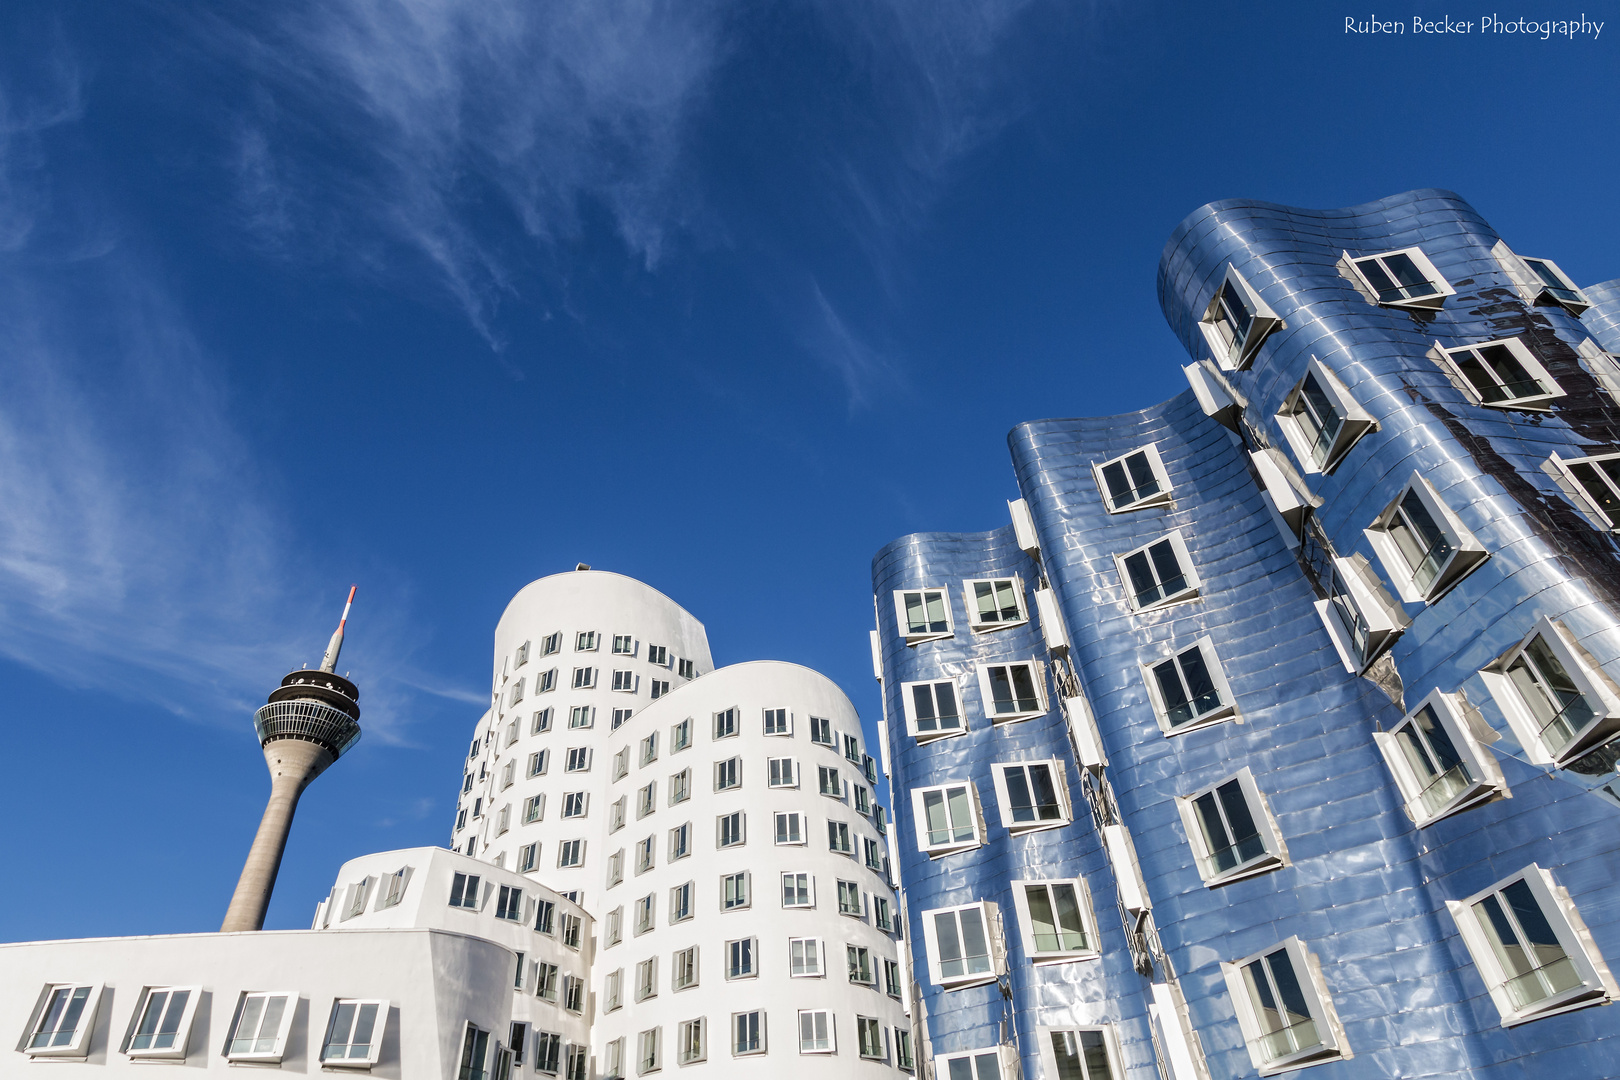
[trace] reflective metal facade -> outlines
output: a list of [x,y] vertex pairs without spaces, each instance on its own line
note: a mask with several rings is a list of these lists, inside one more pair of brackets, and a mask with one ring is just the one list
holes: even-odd
[[[1177,228],[1160,261],[1160,306],[1195,363],[1212,355],[1200,322],[1232,267],[1281,321],[1244,368],[1219,372],[1240,407],[1212,417],[1193,391],[1132,415],[1021,424],[1009,437],[1018,485],[1040,542],[1038,561],[1021,551],[1010,528],[980,535],[914,534],[883,548],[872,564],[897,832],[921,1010],[933,1054],[1015,1041],[1026,1078],[1045,1075],[1036,1055],[1037,1025],[1117,1024],[1128,1077],[1157,1075],[1147,1012],[1152,985],[1177,985],[1208,1076],[1256,1075],[1220,967],[1296,935],[1314,958],[1343,1030],[1348,1056],[1310,1067],[1321,1077],[1620,1075],[1620,1009],[1593,1006],[1506,1027],[1445,903],[1464,899],[1534,862],[1565,888],[1604,960],[1620,963],[1620,795],[1611,743],[1558,769],[1518,739],[1479,672],[1530,634],[1540,617],[1556,620],[1604,678],[1620,679],[1620,550],[1602,521],[1548,462],[1620,451],[1619,371],[1603,350],[1620,350],[1620,282],[1584,290],[1592,306],[1581,318],[1527,289],[1521,264],[1473,209],[1451,192],[1424,190],[1333,212],[1232,200],[1202,207]],[[1374,740],[1434,690],[1462,694],[1488,728],[1509,795],[1417,827]],[[990,763],[1053,756],[1068,760],[1077,821],[1059,830],[1013,838],[991,821],[984,847],[931,860],[918,849],[908,789],[970,774],[987,793]],[[1299,556],[1312,548],[1278,520],[1251,452],[1279,448],[1315,503],[1310,532],[1340,556],[1363,555],[1407,625],[1365,676],[1349,672],[1315,604],[1323,594]],[[1430,601],[1401,602],[1367,531],[1402,493],[1415,471],[1487,553],[1475,569]],[[1286,866],[1212,889],[1202,880],[1175,800],[1248,767],[1286,845]],[[995,1029],[1004,1009],[995,986],[944,992],[931,985],[917,913],[984,898],[1000,902],[1006,918],[1013,1031]],[[1150,976],[1134,971],[1107,854],[1080,792],[1082,775],[1057,700],[1087,700],[1108,766],[1089,771],[1112,792],[1147,888]],[[1101,959],[1035,968],[1022,960],[1007,882],[1080,874],[1089,882],[1103,936]],[[1325,474],[1298,459],[1277,418],[1314,357],[1376,424]],[[1143,668],[1207,637],[1229,684],[1238,718],[1167,736],[1155,714]],[[1537,411],[1480,405],[1438,350],[1518,337],[1563,392]],[[1027,586],[1049,581],[1066,627],[1070,660],[1049,657],[1033,607],[1028,625],[983,634],[966,630],[962,579],[1019,573]],[[991,726],[966,675],[975,660],[1014,657],[1054,661],[1053,711],[1036,720]],[[1133,613],[1115,558],[1178,529],[1201,583],[1195,600]],[[1454,291],[1433,311],[1379,305],[1355,279],[1348,259],[1417,247]],[[970,734],[921,745],[907,735],[901,682],[963,675]],[[1167,505],[1109,514],[1092,466],[1154,443],[1174,496]],[[957,615],[954,637],[907,647],[895,616],[894,589],[947,586]]]

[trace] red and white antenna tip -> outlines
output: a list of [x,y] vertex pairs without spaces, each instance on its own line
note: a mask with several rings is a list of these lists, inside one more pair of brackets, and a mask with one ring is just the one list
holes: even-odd
[[345,604],[338,629],[341,631],[346,623],[347,616],[350,610],[355,595],[357,590],[357,585],[352,585]]

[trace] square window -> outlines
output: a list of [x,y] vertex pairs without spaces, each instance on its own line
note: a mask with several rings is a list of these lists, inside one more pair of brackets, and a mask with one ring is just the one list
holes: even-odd
[[598,670],[593,667],[578,667],[573,670],[572,689],[595,689],[598,679]]
[[741,764],[742,760],[740,756],[723,761],[716,762],[714,766],[714,790],[718,791],[729,790],[740,788],[742,773]]
[[558,868],[564,868],[577,867],[583,865],[585,841],[581,839],[561,841],[558,846]]
[[781,875],[782,883],[782,908],[813,908],[815,904],[813,875],[805,872],[785,872]]
[[1363,410],[1336,376],[1313,356],[1309,362],[1305,376],[1286,397],[1277,417],[1279,428],[1305,473],[1331,473],[1360,438],[1379,427],[1372,417]]
[[1055,881],[1012,881],[1014,905],[1017,911],[1025,955],[1037,965],[1093,958],[1099,955],[1099,941],[1088,889],[1081,879]]
[[614,635],[612,643],[612,654],[618,655],[635,656],[637,649],[637,643],[633,636],[625,635]]
[[1486,559],[1486,551],[1422,476],[1415,472],[1399,494],[1365,532],[1401,597],[1409,603],[1433,602]]
[[1266,337],[1274,330],[1282,326],[1283,322],[1229,263],[1224,279],[1209,303],[1200,322],[1200,327],[1217,363],[1226,370],[1241,370],[1246,369]]
[[591,762],[591,747],[577,747],[567,749],[565,765],[565,772],[573,773],[589,771]]
[[1233,696],[1209,637],[1200,637],[1190,645],[1165,658],[1142,666],[1143,674],[1158,723],[1165,735],[1172,735],[1220,721],[1238,719]]
[[1000,942],[999,914],[995,903],[980,902],[957,907],[925,911],[921,913],[927,954],[933,983],[946,989],[955,989],[994,982],[1005,969],[1005,954]]
[[576,651],[596,651],[599,646],[597,633],[593,631],[581,631],[576,636]]
[[838,914],[860,918],[864,917],[864,910],[859,882],[837,880]]
[[828,821],[829,850],[838,853],[848,855],[853,853],[853,847],[848,823],[833,821]]
[[283,1056],[298,1000],[296,991],[276,992],[244,992],[239,999],[227,1037],[225,1057],[230,1061],[279,1062]]
[[640,765],[644,767],[656,761],[658,757],[658,732],[654,731],[640,741]]
[[593,706],[575,706],[570,709],[569,724],[569,729],[587,729],[594,727],[594,714],[595,710]]
[[1620,730],[1620,701],[1572,644],[1561,626],[1544,617],[1539,619],[1529,635],[1480,673],[1489,690],[1532,762],[1565,766]]
[[769,786],[773,788],[796,788],[798,784],[798,771],[794,759],[790,757],[768,759]]
[[479,908],[480,877],[457,872],[453,874],[452,888],[448,906],[475,910]]
[[1145,611],[1198,597],[1201,584],[1181,534],[1178,530],[1115,559],[1120,578],[1124,584],[1133,611]]
[[843,796],[843,789],[837,768],[818,766],[818,789],[820,794],[841,800]]
[[1548,403],[1564,393],[1523,338],[1514,337],[1448,349],[1436,340],[1434,355],[1441,357],[1448,372],[1475,404],[1499,408],[1545,411]]
[[830,719],[812,716],[810,718],[811,734],[811,741],[818,744],[829,746],[835,746]]
[[853,735],[843,735],[844,755],[846,759],[857,765],[861,764],[862,754],[858,738]]
[[992,765],[992,774],[998,798],[1002,826],[1014,834],[1058,827],[1069,823],[1072,818],[1063,763],[1057,759],[1040,762]]
[[668,680],[659,680],[655,679],[650,681],[650,696],[652,700],[657,700],[670,692],[670,684]]
[[883,1060],[887,1058],[883,1026],[878,1018],[856,1016],[859,1053],[862,1058],[874,1060]]
[[911,796],[919,849],[936,858],[949,854],[979,847],[984,841],[984,826],[976,788],[970,781],[912,790]]
[[534,927],[535,931],[547,936],[552,936],[554,932],[556,905],[554,901],[540,900],[537,904],[537,911]]
[[776,845],[799,845],[804,843],[803,815],[797,812],[777,812],[774,816]]
[[975,1050],[937,1055],[935,1059],[935,1075],[938,1080],[1013,1080],[1018,1076],[1016,1061],[1012,1060],[1010,1048],[991,1047]]
[[727,979],[752,978],[758,974],[756,963],[758,942],[756,938],[745,938],[725,942],[727,961]]
[[495,917],[503,920],[517,922],[523,921],[523,889],[501,885],[498,890]]
[[885,870],[885,862],[882,845],[878,840],[871,838],[862,838],[862,845],[864,866],[880,873]]
[[669,659],[667,647],[659,645],[648,645],[647,661],[652,665],[665,668],[669,667]]
[[561,632],[555,632],[541,639],[541,647],[540,656],[550,655],[560,651],[562,636]]
[[1507,789],[1500,767],[1483,746],[1457,697],[1435,690],[1388,732],[1375,731],[1373,735],[1405,799],[1408,815],[1421,826],[1504,795]]
[[639,675],[630,670],[615,670],[612,674],[612,690],[618,692],[635,693],[639,688]]
[[1579,509],[1591,517],[1600,529],[1609,530],[1620,528],[1620,453],[1565,460],[1554,453],[1545,466]]
[[[193,987],[149,987],[144,989],[134,1011],[134,1027],[121,1050],[131,1058],[182,1059],[186,1056],[192,1024],[202,988]],[[84,1020],[83,1014],[69,1018],[64,1011],[51,1026],[51,1042],[62,1035],[61,1024],[73,1030]],[[58,1000],[64,997],[59,992],[62,988],[54,988],[48,999],[46,1019]],[[37,1025],[25,1051],[35,1050],[34,1044],[40,1032]],[[367,1039],[376,1022],[373,1002],[372,1024],[366,1027]],[[359,1056],[364,1060],[372,1047],[365,1046]],[[72,992],[64,998],[71,1003]],[[63,1045],[73,1044],[71,1038]],[[368,1060],[376,1060],[373,1053]]]
[[1454,290],[1420,249],[1414,247],[1363,257],[1344,256],[1356,280],[1375,303],[1385,306],[1434,310],[1441,307],[1446,297],[1454,294]]
[[1047,1077],[1061,1077],[1065,1080],[1122,1080],[1121,1058],[1116,1036],[1112,1026],[1077,1028],[1053,1028],[1037,1027],[1037,1049]]
[[1028,622],[1022,583],[1018,577],[1003,579],[969,580],[964,582],[964,598],[972,629],[976,631],[987,631]]
[[1176,800],[1205,885],[1213,887],[1275,869],[1287,864],[1287,853],[1278,828],[1247,767],[1234,776]]
[[610,723],[610,731],[615,731],[625,723],[629,721],[633,714],[633,709],[629,708],[613,708]]
[[586,792],[571,792],[564,794],[564,801],[562,813],[562,818],[582,818],[586,816],[586,812],[588,796]]
[[997,723],[1023,720],[1042,715],[1047,709],[1044,665],[1036,661],[1025,661],[1016,663],[979,665],[977,671],[984,710],[991,720]]
[[695,668],[695,661],[690,659],[683,659],[678,661],[677,666],[677,672],[680,677],[687,680],[695,679],[696,675]]
[[764,734],[768,736],[792,736],[792,714],[786,709],[764,709]]
[[539,850],[539,842],[534,842],[519,847],[516,862],[516,870],[520,873],[532,872],[537,866]]
[[922,642],[952,637],[953,627],[947,590],[943,588],[923,588],[911,590],[898,590],[893,594],[899,628],[908,646],[914,646]]
[[1344,1055],[1344,1041],[1329,994],[1301,941],[1296,937],[1235,963],[1222,963],[1222,970],[1254,1065],[1263,1077]]
[[555,691],[558,683],[558,668],[552,668],[536,677],[536,694]]
[[681,1023],[679,1029],[679,1041],[677,1056],[679,1064],[687,1064],[706,1061],[705,1019],[699,1018]]
[[821,940],[816,938],[790,938],[790,977],[824,977],[824,965],[823,946]]
[[910,735],[921,741],[965,733],[967,727],[959,702],[959,695],[954,680],[902,683],[899,689]]
[[715,713],[713,717],[714,725],[714,738],[718,740],[733,737],[739,734],[739,710],[734,707],[723,711]]
[[742,810],[718,816],[716,830],[717,836],[716,841],[717,847],[722,848],[744,845],[745,839],[745,819]]
[[1568,895],[1545,870],[1533,864],[1465,900],[1447,904],[1506,1027],[1609,1000],[1614,994],[1614,982]]
[[732,1013],[732,1051],[734,1056],[745,1056],[765,1053],[767,1047],[766,1038],[766,1016],[762,1010]]
[[799,1053],[804,1054],[832,1054],[836,1052],[832,1013],[827,1010],[800,1010],[798,1014],[799,1034]]
[[1590,307],[1590,301],[1565,273],[1551,260],[1520,256],[1520,261],[1529,273],[1529,281],[1532,303],[1540,304],[1549,302],[1558,304],[1578,318]]
[[532,777],[545,774],[549,766],[549,750],[543,750],[529,754],[527,762],[527,776]]
[[543,820],[546,797],[544,793],[527,798],[523,804],[523,824],[530,824]]
[[562,1057],[561,1053],[562,1045],[560,1035],[552,1032],[536,1031],[532,1037],[533,1066],[536,1071],[549,1075],[557,1075]]
[[746,909],[751,906],[751,878],[748,872],[744,871],[725,875],[721,879],[720,897],[722,911],[728,911]]
[[1100,464],[1093,464],[1092,469],[1108,512],[1114,513],[1168,505],[1171,500],[1171,486],[1155,443]]
[[340,999],[335,1001],[323,1041],[320,1059],[323,1065],[341,1066],[374,1065],[378,1060],[390,1004],[387,1000],[366,1000]]

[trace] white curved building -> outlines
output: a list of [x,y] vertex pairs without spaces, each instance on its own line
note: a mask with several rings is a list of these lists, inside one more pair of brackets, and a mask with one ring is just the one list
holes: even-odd
[[839,687],[812,670],[784,662],[754,662],[713,671],[703,625],[661,593],[621,575],[584,570],[541,578],[518,592],[496,627],[492,707],[478,723],[464,777],[451,843],[460,851],[532,877],[576,901],[596,919],[589,1012],[595,1077],[635,1076],[674,1066],[731,1071],[766,1064],[799,1076],[841,1068],[872,1076],[913,1068],[904,974],[895,942],[900,930],[873,759],[865,753],[859,717]]

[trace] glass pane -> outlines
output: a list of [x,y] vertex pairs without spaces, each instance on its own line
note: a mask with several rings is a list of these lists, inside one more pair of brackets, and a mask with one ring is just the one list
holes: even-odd
[[992,1051],[987,1053],[979,1053],[975,1055],[974,1060],[977,1080],[1000,1080],[999,1056],[996,1052]]
[[1295,414],[1296,418],[1306,429],[1312,440],[1311,454],[1317,465],[1324,465],[1331,452],[1335,441],[1343,425],[1343,418],[1315,376],[1314,372],[1308,372],[1302,383],[1298,409]]
[[1608,518],[1611,525],[1620,520],[1620,496],[1616,493],[1620,485],[1620,460],[1601,461],[1602,473],[1592,463],[1582,462],[1571,464],[1569,468],[1587,494]]
[[1036,814],[1040,820],[1059,820],[1062,816],[1060,803],[1055,788],[1050,766],[1044,765],[1030,765],[1028,771],[1030,784],[1033,790]]
[[1543,738],[1555,754],[1567,745],[1596,718],[1596,714],[1553,651],[1541,636],[1537,634],[1507,670],[1507,675],[1534,716]]
[[1247,301],[1231,281],[1227,280],[1223,284],[1221,292],[1222,306],[1225,315],[1232,328],[1236,344],[1240,345],[1245,341],[1252,323],[1252,315]]
[[964,974],[965,970],[962,958],[962,947],[955,913],[941,913],[934,916],[937,946],[941,965],[941,976],[947,978]]
[[1241,783],[1235,778],[1216,789],[1235,847],[1234,856],[1238,863],[1246,862],[1265,854],[1265,845],[1260,835]]
[[1418,801],[1426,814],[1433,814],[1442,809],[1474,782],[1472,774],[1433,708],[1426,705],[1416,713],[1410,721],[1395,731],[1396,743],[1419,785]]
[[949,1061],[949,1080],[975,1080],[971,1058],[957,1058]]
[[912,686],[914,713],[917,730],[921,732],[931,732],[937,730],[938,726],[934,706],[934,698],[931,687],[926,684]]
[[1176,659],[1184,678],[1190,700],[1190,719],[1212,712],[1222,704],[1218,690],[1200,649],[1196,646],[1179,654]]
[[1115,461],[1104,465],[1101,470],[1110,501],[1116,509],[1137,500],[1122,462]]
[[1075,886],[1068,884],[1054,884],[1050,888],[1057,915],[1061,949],[1070,950],[1079,950],[1087,948],[1087,941]]
[[1161,662],[1153,668],[1153,673],[1166,713],[1167,722],[1174,727],[1193,719],[1193,707],[1187,696],[1174,659]]
[[939,730],[955,730],[961,727],[961,719],[954,692],[954,684],[949,682],[932,684],[936,700],[936,713]]
[[949,800],[949,816],[952,826],[951,839],[956,842],[971,842],[974,837],[974,816],[967,787],[948,789],[946,793]]
[[1039,952],[1052,952],[1061,951],[1062,947],[1047,885],[1028,885],[1025,889],[1035,950]]
[[254,1038],[259,1028],[259,1022],[265,1006],[265,999],[261,997],[250,997],[245,1002],[229,1052],[234,1054],[252,1052]]
[[1483,362],[1490,370],[1502,387],[1502,396],[1508,400],[1541,395],[1547,391],[1524,366],[1511,348],[1505,344],[1492,344],[1479,347],[1476,351]]
[[1008,794],[1008,801],[1014,822],[1035,822],[1036,813],[1024,767],[1004,768],[1003,774]]
[[1158,577],[1162,596],[1168,597],[1185,590],[1188,586],[1187,580],[1179,565],[1174,548],[1169,539],[1155,544],[1147,550],[1152,559],[1154,568]]
[[981,973],[990,971],[989,952],[983,919],[980,911],[976,909],[960,911],[963,955],[967,966],[967,973]]
[[1021,712],[1032,712],[1040,709],[1035,687],[1032,668],[1027,665],[1020,665],[1009,668],[1017,709]]

